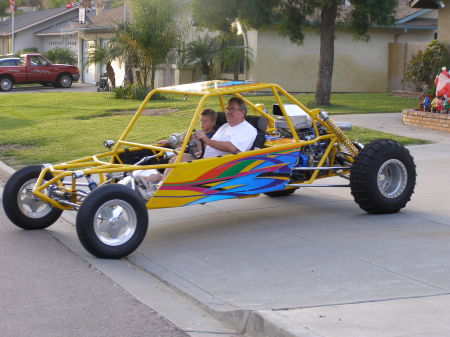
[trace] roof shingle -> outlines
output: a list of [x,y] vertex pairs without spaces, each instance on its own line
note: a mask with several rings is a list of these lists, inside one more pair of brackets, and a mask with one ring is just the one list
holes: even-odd
[[[16,32],[21,30],[27,27],[32,26],[39,23],[44,22],[52,18],[57,17],[64,14],[69,12],[73,12],[74,16],[77,16],[77,7],[67,9],[63,7],[59,8],[49,9],[45,10],[28,12],[20,15],[15,16],[14,25],[14,29]],[[11,34],[11,30],[12,26],[11,22],[11,18],[8,19],[0,23],[0,35],[7,35]]]

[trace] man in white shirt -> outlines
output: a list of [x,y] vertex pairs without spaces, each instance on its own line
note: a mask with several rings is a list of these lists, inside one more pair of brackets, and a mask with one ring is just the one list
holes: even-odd
[[[244,101],[236,97],[229,99],[225,113],[227,122],[219,128],[211,139],[206,135],[205,131],[201,130],[195,132],[195,137],[202,140],[206,147],[203,158],[213,157],[221,155],[246,151],[250,150],[254,142],[257,135],[256,129],[249,123],[245,119],[247,108]],[[150,198],[154,191],[158,182],[166,177],[173,170],[169,168],[165,170],[164,175],[156,171],[148,176],[142,177],[142,181],[150,191],[146,199]],[[182,161],[192,160],[193,158],[188,154],[184,154]]]
[[227,122],[219,128],[211,139],[208,138],[203,131],[198,131],[194,134],[197,138],[202,140],[205,146],[206,146],[203,158],[213,157],[233,153],[242,152],[250,150],[253,143],[257,135],[256,129],[249,123],[245,119],[247,108],[244,101],[237,97],[232,97],[228,102],[225,114]]

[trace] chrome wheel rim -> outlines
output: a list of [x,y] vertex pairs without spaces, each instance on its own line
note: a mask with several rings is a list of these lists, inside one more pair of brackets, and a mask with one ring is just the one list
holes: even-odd
[[[50,213],[52,209],[50,205],[32,194],[33,189],[37,180],[38,179],[33,179],[24,183],[19,190],[17,198],[18,206],[21,212],[28,217],[36,219],[44,217]],[[43,192],[46,193],[46,191]]]
[[137,219],[136,214],[132,206],[126,201],[118,199],[114,199],[102,204],[97,211],[95,215],[94,231],[99,240],[103,243],[109,246],[119,246],[129,241],[136,231],[137,225]]
[[400,160],[396,159],[390,159],[383,164],[378,171],[377,180],[378,189],[383,196],[387,198],[396,198],[405,190],[407,182],[408,176],[406,168],[404,164]]
[[2,79],[1,82],[1,86],[2,90],[8,90],[12,87],[12,83],[11,81],[6,79]]
[[61,86],[65,88],[68,88],[66,87],[70,86],[71,82],[70,78],[67,76],[63,76],[61,79]]

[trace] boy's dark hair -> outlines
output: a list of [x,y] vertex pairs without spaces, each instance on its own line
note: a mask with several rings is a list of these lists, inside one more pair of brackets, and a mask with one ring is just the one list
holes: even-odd
[[205,109],[200,112],[201,116],[208,116],[211,120],[212,121],[216,121],[217,117],[217,115],[215,111],[211,109]]

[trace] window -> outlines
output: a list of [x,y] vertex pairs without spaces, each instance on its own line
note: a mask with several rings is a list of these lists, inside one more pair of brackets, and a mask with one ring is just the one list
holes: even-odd
[[49,64],[47,62],[43,57],[39,56],[30,56],[30,65],[33,66],[45,66]]
[[20,65],[19,62],[19,60],[9,60],[1,61],[0,59],[0,66],[16,66]]

